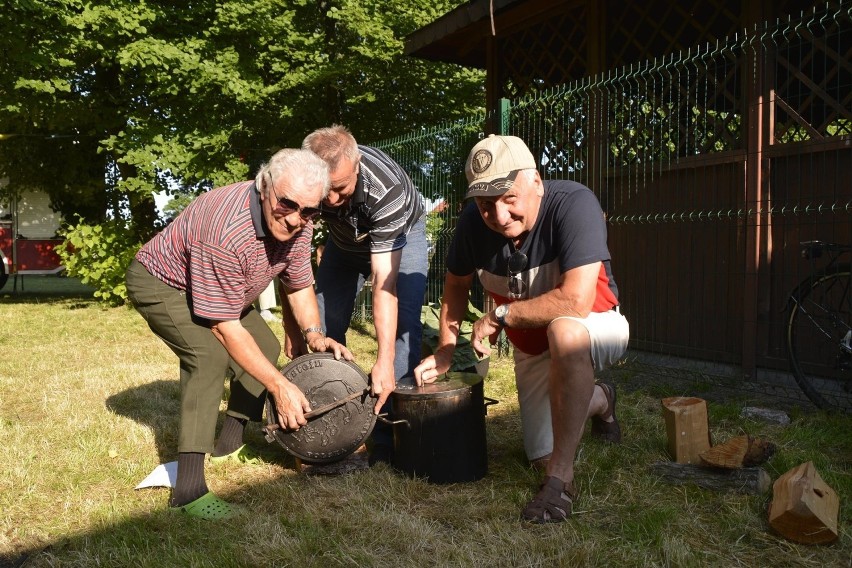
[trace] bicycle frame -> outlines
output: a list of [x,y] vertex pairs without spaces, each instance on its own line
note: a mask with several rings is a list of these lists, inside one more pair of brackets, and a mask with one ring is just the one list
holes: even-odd
[[[852,310],[852,281],[849,262],[838,262],[843,255],[852,251],[852,246],[818,241],[800,242],[802,258],[812,260],[828,255],[828,262],[814,268],[791,292],[787,305],[787,349],[793,375],[805,394],[819,407],[852,409],[852,379],[849,374],[852,369],[852,322],[849,317]],[[828,386],[831,381],[837,381],[834,386]]]
[[804,241],[800,243],[801,252],[802,258],[810,260],[817,258],[821,258],[826,251],[830,254],[830,259],[825,268],[832,266],[843,254],[852,251],[852,245],[845,245],[815,240],[812,241]]

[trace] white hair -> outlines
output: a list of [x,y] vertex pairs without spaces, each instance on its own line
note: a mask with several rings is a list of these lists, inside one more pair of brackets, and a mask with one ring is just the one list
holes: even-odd
[[274,154],[267,163],[261,165],[255,179],[256,185],[263,195],[268,196],[272,180],[287,178],[293,183],[294,190],[300,191],[304,188],[312,188],[318,186],[322,188],[321,200],[327,197],[331,185],[328,165],[314,153],[306,150],[299,149],[285,148]]
[[521,175],[525,176],[527,182],[531,184],[535,182],[535,178],[537,170],[533,168],[525,169],[520,172]]

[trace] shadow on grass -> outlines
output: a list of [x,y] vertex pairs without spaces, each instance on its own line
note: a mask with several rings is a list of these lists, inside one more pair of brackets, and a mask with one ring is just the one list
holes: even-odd
[[93,288],[80,283],[79,279],[56,275],[35,275],[17,276],[17,280],[13,274],[0,290],[0,303],[9,304],[26,304],[39,303],[48,299],[55,300],[80,300],[80,303],[73,303],[68,306],[72,309],[83,307],[95,301]]
[[[159,380],[123,391],[107,398],[106,407],[113,412],[131,419],[150,428],[154,436],[156,448],[161,464],[177,459],[177,452],[179,428],[180,386],[178,381]],[[267,441],[261,431],[262,423],[250,422],[246,428],[244,439],[265,462],[277,464],[287,468],[294,468],[296,461],[280,447]],[[220,412],[217,428],[217,433],[225,415]]]
[[[715,364],[701,361],[642,352],[630,352],[625,362],[602,373],[616,382],[627,392],[639,391],[660,399],[675,396],[696,396],[711,402],[744,406],[766,407],[796,413],[812,413],[819,411],[805,395],[789,373],[777,371],[758,372],[754,378],[745,378],[740,368],[733,365]],[[847,408],[846,412],[852,414],[852,408]]]
[[[424,494],[433,491],[444,499],[470,499],[470,491],[490,492],[490,487],[518,486],[518,477],[526,478],[523,487],[534,485],[536,474],[527,468],[519,436],[514,429],[520,419],[515,415],[485,417],[490,433],[512,427],[511,435],[495,437],[489,441],[488,474],[485,479],[461,484],[431,484],[385,466],[341,475],[288,475],[283,471],[276,479],[243,485],[230,491],[216,491],[220,497],[243,508],[243,512],[232,519],[220,521],[201,521],[175,510],[164,508],[102,524],[90,530],[38,542],[20,543],[0,555],[0,568],[23,568],[29,566],[80,565],[79,558],[87,563],[117,566],[152,565],[181,565],[247,566],[252,564],[244,542],[244,527],[252,517],[272,519],[283,527],[282,533],[299,542],[297,551],[282,548],[281,552],[305,557],[299,564],[306,567],[329,565],[318,560],[331,549],[346,550],[352,543],[349,533],[362,527],[363,506],[346,507],[348,498],[358,502],[362,497],[354,493],[362,482],[380,485],[403,501],[407,493]],[[111,411],[151,427],[161,462],[176,459],[179,395],[179,382],[162,380],[123,391],[108,398],[105,404]],[[267,464],[280,466],[284,470],[295,470],[295,461],[279,444],[265,441],[257,423],[250,423],[244,440]],[[326,493],[340,495],[340,505],[316,507]],[[383,546],[378,525],[370,538],[375,548]],[[502,497],[514,511],[515,492],[507,492]],[[325,517],[338,514],[335,509],[344,509],[331,526]],[[329,533],[329,526],[338,527],[342,534]],[[273,550],[282,546],[271,542],[267,546]],[[270,494],[278,495],[281,500],[269,499]],[[374,502],[377,509],[388,505]],[[273,554],[266,550],[260,556]],[[305,498],[293,498],[301,493]]]
[[[12,550],[0,553],[0,568],[25,568],[31,566],[95,565],[116,566],[245,566],[246,552],[240,544],[229,542],[228,536],[239,533],[242,525],[246,524],[250,511],[257,508],[257,485],[219,494],[228,502],[240,504],[246,511],[231,519],[215,521],[205,521],[190,517],[177,510],[165,508],[130,517],[84,532],[56,538],[50,541],[16,547],[13,542]],[[306,481],[300,480],[299,484],[304,485]]]
[[[202,521],[166,507],[101,524],[88,530],[16,547],[0,555],[0,568],[25,568],[31,566],[95,565],[116,566],[298,566],[304,567],[341,565],[341,558],[348,558],[353,565],[378,566],[375,557],[363,551],[387,547],[379,521],[369,530],[364,530],[365,517],[373,507],[379,520],[384,516],[381,509],[395,507],[376,496],[366,499],[357,492],[361,484],[381,485],[387,494],[396,495],[401,503],[408,494],[432,494],[432,499],[455,501],[480,501],[471,495],[489,494],[494,487],[503,487],[517,480],[519,463],[512,468],[501,467],[483,480],[465,484],[433,485],[424,480],[414,479],[383,466],[374,469],[333,476],[280,475],[274,479],[245,485],[230,491],[216,491],[221,498],[242,508],[243,512],[230,519],[215,521]],[[516,493],[507,491],[497,500],[489,499],[490,514],[505,518],[507,527],[516,525]],[[464,524],[463,519],[443,517],[451,514],[432,511],[431,516],[444,522]],[[424,565],[395,557],[387,566]],[[329,494],[337,494],[341,504],[329,507],[323,500]],[[270,532],[266,541],[263,534],[251,534],[266,527]],[[528,526],[531,539],[542,539]],[[459,538],[451,524],[452,539]],[[513,514],[495,511],[509,508]],[[279,562],[269,562],[268,558],[279,558]]]
[[175,460],[179,427],[180,386],[178,381],[158,380],[114,394],[106,399],[106,407],[113,412],[150,427],[154,435],[158,455],[162,463]]

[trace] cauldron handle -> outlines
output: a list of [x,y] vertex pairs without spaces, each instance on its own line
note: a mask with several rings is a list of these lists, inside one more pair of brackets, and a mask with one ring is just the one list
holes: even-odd
[[500,402],[498,400],[487,397],[483,397],[485,402],[484,405],[485,407],[492,405],[497,404]]
[[381,414],[377,414],[376,418],[381,421],[392,426],[399,424],[405,424],[409,428],[411,427],[410,423],[405,419],[395,420],[388,419],[386,413]]

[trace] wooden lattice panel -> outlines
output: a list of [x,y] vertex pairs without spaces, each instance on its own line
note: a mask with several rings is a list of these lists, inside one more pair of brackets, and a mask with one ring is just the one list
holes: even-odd
[[[523,18],[524,10],[520,8],[502,21],[504,27],[497,32],[497,57],[489,72],[496,75],[497,97],[516,98],[553,86],[575,81],[602,71],[611,71],[662,60],[673,54],[702,52],[733,42],[737,36],[741,37],[750,18],[783,19],[792,13],[796,18],[803,12],[813,12],[814,5],[825,6],[820,0],[779,0],[768,5],[765,13],[751,13],[744,0],[649,0],[625,3],[618,0],[607,0],[600,5],[590,0],[584,2],[555,2],[551,8],[534,17]],[[735,96],[728,85],[730,77],[719,82],[720,94],[729,98]],[[590,60],[590,53],[600,53],[601,61],[594,63]],[[600,29],[596,29],[596,17],[601,19]]]
[[742,50],[735,45],[717,53],[714,57],[696,58],[685,63],[681,53],[677,64],[660,64],[660,75],[666,79],[662,81],[645,81],[649,92],[642,94],[647,100],[656,101],[658,111],[653,114],[659,117],[669,116],[677,125],[677,135],[671,137],[670,153],[666,158],[680,157],[739,149],[743,146],[742,122],[745,111],[740,78],[743,64]]
[[[852,18],[847,5],[845,9],[833,8],[829,10],[830,19],[821,15],[800,17],[791,27],[789,42],[771,41],[766,50],[767,65],[775,72],[776,84],[774,95],[774,138],[771,142],[777,144],[852,134],[852,34]],[[815,38],[811,28],[819,32]]]
[[574,5],[546,14],[546,18],[528,22],[522,27],[499,39],[497,72],[501,89],[500,97],[516,98],[538,90],[584,77],[587,73],[586,61],[587,45],[586,23],[587,11],[585,5]]
[[587,164],[588,145],[586,140],[589,135],[589,101],[583,93],[561,92],[538,98],[516,109],[512,121],[512,133],[521,137],[528,143],[540,166],[545,177],[551,179],[581,179]]
[[699,45],[723,40],[740,29],[739,3],[722,0],[650,0],[626,3],[619,0],[607,0],[606,28],[607,67],[611,69],[649,60],[680,51]]

